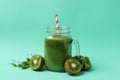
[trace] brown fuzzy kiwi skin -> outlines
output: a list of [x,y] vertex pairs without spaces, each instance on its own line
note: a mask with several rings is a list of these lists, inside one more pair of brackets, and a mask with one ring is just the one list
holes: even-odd
[[[81,63],[78,62],[80,61],[75,60],[77,59],[67,59],[65,62],[64,67],[66,72],[71,75],[75,75],[79,73],[80,73],[81,69]],[[77,61],[77,63],[79,66],[78,70],[74,71],[71,70],[69,64],[68,66],[68,62],[72,62],[72,60],[74,60],[76,63]]]
[[34,68],[32,67],[31,62],[32,58],[30,61],[30,65],[31,69],[35,71],[39,71],[43,68],[44,64],[44,58],[40,55],[36,54],[38,55],[34,55],[33,57],[38,56],[41,58],[41,61],[39,61],[40,63],[39,62],[40,66],[36,68]]

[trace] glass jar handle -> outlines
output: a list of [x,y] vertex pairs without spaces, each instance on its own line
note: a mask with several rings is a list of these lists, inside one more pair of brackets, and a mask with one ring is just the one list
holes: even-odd
[[80,45],[78,41],[77,40],[73,40],[74,45],[76,46],[76,50],[78,58],[80,57]]

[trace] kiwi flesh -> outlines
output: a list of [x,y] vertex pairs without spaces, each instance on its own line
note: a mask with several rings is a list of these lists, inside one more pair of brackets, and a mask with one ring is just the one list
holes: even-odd
[[44,60],[42,56],[38,54],[37,54],[33,56],[32,56],[30,60],[30,68],[36,71],[37,71],[41,70],[44,64]]
[[73,75],[78,74],[81,70],[82,66],[80,62],[75,59],[69,58],[71,59],[67,59],[65,62],[64,66],[65,70],[68,74]]

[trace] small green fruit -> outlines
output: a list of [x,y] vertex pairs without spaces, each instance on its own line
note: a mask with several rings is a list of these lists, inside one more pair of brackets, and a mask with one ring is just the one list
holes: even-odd
[[80,62],[78,60],[74,59],[70,58],[72,59],[67,59],[65,62],[65,63],[64,67],[66,72],[71,75],[73,75],[78,74],[81,70],[82,66]]
[[44,64],[44,60],[42,56],[38,54],[37,54],[33,56],[32,57],[30,60],[30,68],[36,71],[41,70]]

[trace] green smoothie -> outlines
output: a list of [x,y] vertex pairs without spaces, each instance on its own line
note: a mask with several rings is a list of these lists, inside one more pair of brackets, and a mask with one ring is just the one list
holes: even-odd
[[71,57],[71,50],[72,46],[71,41],[72,43],[72,38],[68,36],[61,36],[59,37],[46,37],[45,40],[45,56],[44,54],[45,61],[45,65],[48,70],[55,71],[64,71],[64,63],[67,58]]

